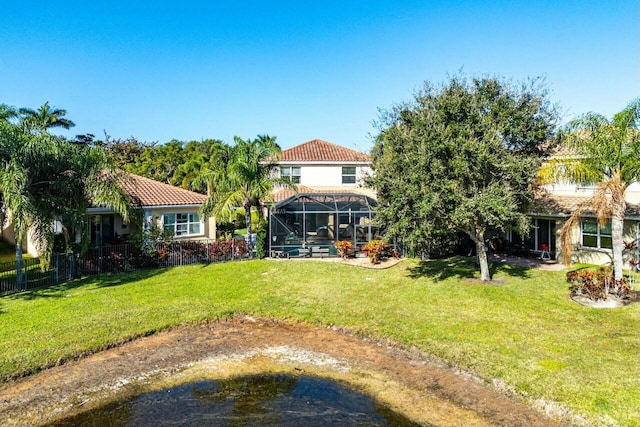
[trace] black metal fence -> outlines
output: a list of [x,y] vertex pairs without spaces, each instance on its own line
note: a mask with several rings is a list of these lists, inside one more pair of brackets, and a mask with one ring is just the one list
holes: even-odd
[[144,251],[128,244],[92,248],[84,255],[73,253],[53,254],[49,268],[43,270],[38,259],[23,259],[21,284],[17,282],[16,262],[0,263],[0,296],[56,285],[80,277],[128,272],[142,269],[168,267],[198,264],[206,264],[251,259],[255,257],[255,251],[250,251],[246,240],[232,239],[227,241],[180,241],[151,245]]

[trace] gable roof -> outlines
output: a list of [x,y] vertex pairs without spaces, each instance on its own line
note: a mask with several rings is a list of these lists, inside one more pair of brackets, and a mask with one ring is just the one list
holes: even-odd
[[282,151],[280,162],[370,162],[371,159],[369,155],[325,141],[319,139],[315,139]]
[[200,205],[206,200],[206,196],[198,193],[143,177],[135,174],[127,173],[127,179],[124,180],[123,185],[125,189],[132,199],[140,203],[141,206],[168,206],[191,205]]

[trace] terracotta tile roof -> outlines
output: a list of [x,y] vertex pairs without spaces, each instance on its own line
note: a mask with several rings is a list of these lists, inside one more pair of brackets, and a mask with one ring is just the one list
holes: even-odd
[[[542,191],[535,197],[533,205],[528,211],[532,214],[560,215],[565,216],[570,215],[578,209],[580,205],[588,201],[590,197],[586,196],[557,195]],[[632,218],[636,218],[640,217],[640,205],[627,203],[626,216]]]
[[201,205],[205,200],[207,196],[184,189],[147,178],[137,175],[127,173],[127,178],[124,182],[125,189],[134,200],[139,201],[142,206],[160,206],[183,205]]
[[315,189],[301,185],[297,185],[297,193],[294,189],[286,187],[275,191],[272,195],[272,201],[277,203],[288,198],[293,196],[298,193],[316,193]]
[[272,196],[273,200],[272,201],[277,203],[287,199],[297,194],[344,194],[353,193],[368,196],[375,199],[375,192],[371,189],[360,187],[316,187],[314,188],[301,185],[297,185],[298,192],[290,188],[283,188],[274,192]]
[[281,162],[371,162],[370,156],[366,154],[318,139],[312,140],[282,151]]

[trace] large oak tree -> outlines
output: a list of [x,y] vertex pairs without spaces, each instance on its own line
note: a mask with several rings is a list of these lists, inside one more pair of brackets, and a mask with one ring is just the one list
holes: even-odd
[[538,79],[519,84],[491,77],[468,78],[454,75],[447,83],[438,86],[427,83],[411,102],[395,106],[381,113],[380,128],[372,153],[373,175],[367,183],[376,189],[380,203],[376,218],[388,231],[389,236],[404,238],[405,242],[416,251],[426,249],[444,235],[463,232],[475,243],[479,259],[482,281],[491,279],[484,245],[488,230],[512,228],[526,234],[529,227],[526,209],[531,199],[531,186],[556,125],[557,116],[556,109],[550,102],[543,82]]

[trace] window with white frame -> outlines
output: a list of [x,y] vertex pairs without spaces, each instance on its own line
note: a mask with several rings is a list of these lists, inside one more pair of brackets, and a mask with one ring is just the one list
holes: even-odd
[[299,184],[301,176],[301,168],[298,166],[280,166],[280,174],[281,178],[286,178],[290,182],[294,184]]
[[342,167],[342,184],[355,184],[356,182],[356,167]]
[[202,223],[201,223],[197,212],[187,212],[183,213],[170,213],[162,215],[163,228],[172,231],[175,236],[189,236],[202,234]]
[[583,220],[581,224],[582,244],[583,247],[597,248],[602,249],[611,249],[612,247],[611,225],[610,221],[603,226],[600,225],[598,221],[594,219],[595,220]]

